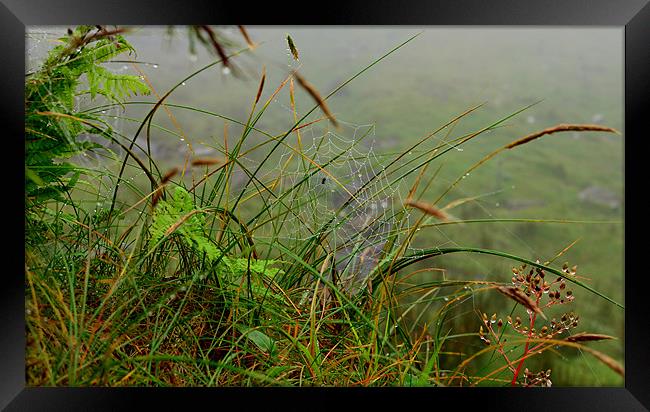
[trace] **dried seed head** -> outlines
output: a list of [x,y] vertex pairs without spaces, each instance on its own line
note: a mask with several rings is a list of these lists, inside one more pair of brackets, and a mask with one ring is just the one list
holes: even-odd
[[192,166],[209,166],[211,165],[223,163],[222,159],[216,158],[196,158],[191,162]]
[[300,75],[296,72],[293,72],[293,74],[296,79],[301,87],[316,101],[320,108],[328,118],[332,124],[336,127],[338,127],[338,123],[333,115],[329,109],[325,101],[315,87],[308,82]]
[[600,334],[596,334],[581,332],[582,333],[575,334],[566,338],[566,341],[575,342],[596,341],[603,340],[616,339],[614,337],[607,335]]
[[519,289],[515,287],[504,287],[500,286],[496,288],[498,291],[514,300],[528,309],[536,313],[541,315],[545,320],[546,318],[541,309],[529,298],[529,294],[523,292]]
[[414,207],[420,210],[426,214],[437,218],[444,221],[448,220],[448,216],[441,210],[430,204],[423,202],[418,201],[414,201],[408,198],[404,205]]

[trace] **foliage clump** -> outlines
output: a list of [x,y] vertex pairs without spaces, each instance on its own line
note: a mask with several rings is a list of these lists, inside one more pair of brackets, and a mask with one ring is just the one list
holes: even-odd
[[[79,26],[58,40],[62,43],[52,49],[39,70],[27,76],[25,84],[25,188],[28,207],[39,205],[49,200],[66,201],[63,194],[76,185],[82,169],[62,160],[103,146],[96,143],[78,139],[83,134],[98,134],[109,140],[112,136],[112,130],[95,114],[77,112],[77,98],[88,93],[93,100],[99,95],[118,103],[130,96],[150,93],[148,86],[137,76],[115,74],[100,65],[123,53],[135,53],[134,49],[121,34],[121,30],[110,30],[102,26]],[[79,88],[84,84],[88,87],[84,90]],[[73,173],[72,177],[67,177],[68,173]]]

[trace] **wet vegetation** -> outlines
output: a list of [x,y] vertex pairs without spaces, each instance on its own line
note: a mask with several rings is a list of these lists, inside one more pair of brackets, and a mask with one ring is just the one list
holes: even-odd
[[[585,48],[584,76],[605,79],[600,94],[581,83],[566,89],[539,90],[539,73],[514,73],[504,84],[513,85],[498,102],[474,102],[471,91],[483,79],[500,79],[479,64],[484,55],[461,57],[476,82],[463,88],[453,71],[427,65],[426,55],[443,60],[454,54],[415,30],[341,29],[328,31],[204,26],[157,28],[78,26],[61,32],[25,76],[25,282],[28,385],[171,386],[480,386],[623,385],[622,197],[622,145],[620,107],[615,71]],[[546,54],[537,50],[559,76],[576,70],[563,53]],[[168,45],[170,71],[146,54],[152,38]],[[321,35],[348,38],[351,49],[328,54],[339,43],[325,41],[317,54],[308,47]],[[280,44],[285,62],[264,53]],[[527,84],[528,95],[517,94],[519,83]],[[585,119],[586,112],[607,108]]]

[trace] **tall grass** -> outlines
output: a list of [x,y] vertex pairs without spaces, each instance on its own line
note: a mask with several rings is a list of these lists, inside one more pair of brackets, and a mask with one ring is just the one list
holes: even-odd
[[[588,285],[573,269],[553,267],[554,256],[544,263],[505,252],[468,246],[414,250],[410,247],[418,233],[446,224],[498,224],[508,220],[460,220],[449,214],[459,201],[443,206],[430,202],[426,170],[458,147],[488,131],[496,130],[527,107],[502,117],[479,130],[450,139],[454,126],[481,107],[474,107],[454,117],[407,150],[382,157],[382,164],[363,184],[353,188],[333,170],[337,161],[348,154],[349,146],[321,164],[303,146],[300,134],[311,115],[319,109],[327,111],[309,127],[327,127],[337,125],[325,102],[343,87],[414,39],[415,35],[364,67],[324,97],[308,86],[315,105],[301,116],[292,105],[294,124],[281,135],[272,135],[257,126],[276,95],[288,85],[294,101],[293,78],[304,88],[307,80],[292,72],[264,100],[265,76],[261,78],[246,122],[205,110],[165,102],[180,84],[222,62],[222,58],[187,76],[155,102],[132,138],[105,128],[125,154],[104,170],[85,171],[89,178],[68,191],[68,201],[54,201],[28,212],[38,217],[25,229],[39,239],[26,245],[25,283],[26,287],[27,379],[29,385],[175,386],[270,385],[407,386],[549,385],[551,372],[534,373],[522,368],[536,357],[579,349],[620,375],[623,370],[613,359],[587,345],[586,341],[612,338],[568,339],[560,333],[533,333],[538,313],[545,317],[555,303],[570,304],[565,285],[573,284],[609,301],[615,311],[623,306]],[[208,159],[195,158],[190,151],[183,164],[169,170],[159,166],[151,151],[152,128],[174,133],[153,122],[159,109],[182,109],[217,117],[244,127],[235,145],[220,144],[221,157]],[[447,279],[442,268],[431,267],[439,256],[454,253],[479,253],[529,266],[515,270],[515,278],[497,274],[492,281]],[[390,229],[371,239],[364,229],[343,238],[339,234],[354,217],[367,214],[368,203],[379,200],[371,189],[382,179],[392,185],[417,175],[405,196],[409,200],[365,221],[367,228],[386,218]],[[475,296],[512,286],[521,292],[492,293],[494,299],[514,300],[509,323],[471,307]],[[311,188],[315,179],[332,183],[346,197],[329,216],[317,216],[325,197]],[[473,330],[453,330],[453,320],[469,310],[476,314]],[[127,172],[144,173],[146,182],[131,182]],[[287,222],[313,217],[297,230]],[[516,320],[518,315],[531,320],[525,331]],[[89,116],[111,106],[103,105],[85,110]],[[147,145],[138,149],[137,139],[144,130]],[[371,131],[370,127],[352,143],[358,146]],[[245,160],[257,156],[260,160],[251,168]],[[432,143],[443,132],[447,132],[444,143]],[[546,285],[543,274],[559,278]],[[541,302],[552,294],[552,304],[542,306]],[[237,174],[245,176],[241,185],[234,181]],[[579,124],[565,130],[585,130]],[[528,223],[545,223],[531,219],[520,219]],[[105,189],[94,182],[107,182]]]

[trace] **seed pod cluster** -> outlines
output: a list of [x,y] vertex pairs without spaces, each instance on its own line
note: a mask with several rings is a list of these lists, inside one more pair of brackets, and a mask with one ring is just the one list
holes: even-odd
[[537,373],[533,373],[526,368],[524,372],[524,380],[523,385],[529,387],[551,387],[552,383],[550,379],[551,373],[551,368],[545,371],[541,371]]

